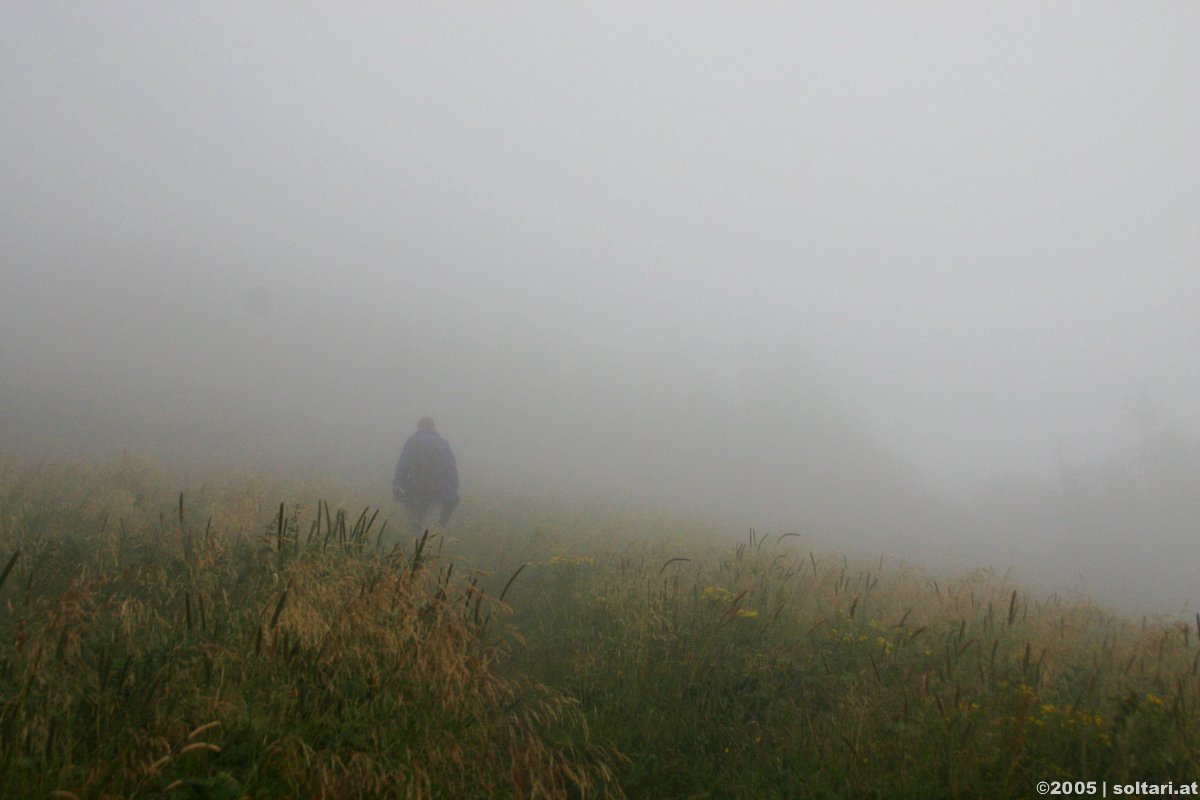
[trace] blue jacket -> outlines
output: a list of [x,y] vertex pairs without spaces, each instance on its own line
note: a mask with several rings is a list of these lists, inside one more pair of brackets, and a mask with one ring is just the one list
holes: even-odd
[[419,430],[405,442],[396,467],[394,486],[402,490],[408,499],[449,504],[459,502],[459,478],[455,458],[447,441],[434,430]]

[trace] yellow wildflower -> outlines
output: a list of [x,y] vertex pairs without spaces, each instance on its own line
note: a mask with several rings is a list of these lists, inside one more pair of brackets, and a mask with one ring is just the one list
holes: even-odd
[[737,597],[733,592],[723,587],[715,586],[708,586],[702,592],[702,596],[706,601],[716,604],[727,604],[732,602]]
[[551,565],[578,566],[594,564],[594,559],[586,556],[576,556],[559,554],[551,557],[547,563]]

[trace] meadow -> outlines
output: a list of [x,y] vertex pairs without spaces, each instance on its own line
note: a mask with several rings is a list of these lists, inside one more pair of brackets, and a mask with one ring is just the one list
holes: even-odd
[[713,522],[591,503],[508,495],[468,498],[446,536],[402,530],[396,509],[363,492],[253,475],[211,481],[181,490],[148,465],[127,457],[114,464],[11,464],[0,469],[0,797],[58,798],[627,797],[633,798],[1032,797],[1038,780],[1187,782],[1200,777],[1200,619],[1123,619],[1077,595],[1037,595],[986,568],[947,577],[882,556],[851,556],[814,547],[805,532],[730,531]]

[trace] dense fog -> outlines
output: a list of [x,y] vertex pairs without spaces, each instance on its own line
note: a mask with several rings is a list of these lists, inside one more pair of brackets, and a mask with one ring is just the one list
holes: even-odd
[[738,526],[808,531],[834,546],[1006,571],[1048,590],[1079,586],[1124,610],[1177,613],[1200,603],[1200,147],[1200,6],[1190,2],[963,4],[211,4],[6,2],[0,9],[0,456],[113,458],[125,449],[182,469],[303,467],[387,486],[400,443],[428,413],[457,451],[466,496],[489,489],[547,491],[720,515]]

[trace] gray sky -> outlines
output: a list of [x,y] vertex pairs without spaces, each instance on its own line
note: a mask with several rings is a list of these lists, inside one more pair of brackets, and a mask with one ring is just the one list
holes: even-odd
[[1053,479],[1057,448],[1079,462],[1136,441],[1124,405],[1143,389],[1179,429],[1200,433],[1200,4],[1172,3],[553,3],[207,4],[6,2],[0,12],[0,401],[15,409],[69,395],[113,431],[181,430],[212,441],[341,440],[390,452],[420,414],[431,413],[482,474],[577,475],[576,485],[622,489],[621,455],[663,432],[637,481],[683,497],[689,480],[711,488],[711,474],[694,466],[751,443],[737,458],[763,464],[775,493],[789,486],[773,452],[814,446],[807,429],[846,431],[854,446],[829,433],[819,457],[871,451],[883,471],[953,497],[1001,473]]

